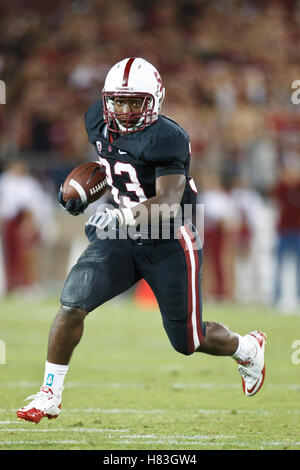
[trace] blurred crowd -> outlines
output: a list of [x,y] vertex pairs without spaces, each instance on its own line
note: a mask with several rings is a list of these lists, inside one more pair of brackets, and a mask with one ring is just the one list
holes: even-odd
[[54,194],[63,175],[78,162],[91,158],[92,151],[87,142],[83,119],[84,113],[92,101],[99,99],[105,75],[112,65],[123,58],[133,56],[144,57],[159,69],[166,89],[166,96],[162,111],[181,124],[191,135],[193,162],[191,170],[199,190],[199,202],[205,202],[206,214],[205,247],[205,293],[213,298],[264,301],[271,298],[276,302],[282,297],[282,274],[285,256],[292,254],[298,279],[295,291],[300,302],[300,220],[300,167],[300,106],[292,102],[293,82],[300,79],[300,0],[153,0],[125,0],[114,2],[99,0],[46,0],[39,2],[32,0],[2,0],[0,4],[0,78],[6,82],[6,105],[0,105],[0,160],[3,171],[11,156],[19,155],[27,159],[33,175],[49,179]]

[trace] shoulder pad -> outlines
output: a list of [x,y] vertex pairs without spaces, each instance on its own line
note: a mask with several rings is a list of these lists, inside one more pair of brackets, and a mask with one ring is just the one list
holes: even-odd
[[103,111],[103,107],[102,100],[94,103],[90,106],[85,114],[85,123],[87,134],[88,134],[89,142],[94,143],[100,137],[99,131],[100,127],[104,124]]
[[173,161],[174,159],[178,159],[183,162],[185,162],[190,152],[190,141],[189,136],[185,130],[174,121],[164,116],[160,116],[156,123],[150,126],[151,132],[149,133],[148,144],[144,151],[144,156],[146,160],[155,162],[168,161]]

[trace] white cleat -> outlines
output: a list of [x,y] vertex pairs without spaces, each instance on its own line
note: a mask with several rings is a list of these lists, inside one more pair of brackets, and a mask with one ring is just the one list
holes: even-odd
[[259,391],[262,386],[264,382],[266,369],[265,366],[264,356],[266,340],[267,337],[266,334],[258,330],[250,333],[246,336],[252,341],[256,348],[256,353],[253,358],[249,358],[248,360],[244,361],[236,361],[239,365],[238,369],[240,373],[242,378],[242,382],[243,392],[248,396],[253,396]]
[[50,387],[43,386],[37,394],[29,396],[26,400],[31,400],[29,404],[19,409],[17,413],[18,418],[26,421],[35,422],[37,425],[43,417],[47,417],[49,419],[56,418],[60,413],[61,400],[60,396],[54,394]]

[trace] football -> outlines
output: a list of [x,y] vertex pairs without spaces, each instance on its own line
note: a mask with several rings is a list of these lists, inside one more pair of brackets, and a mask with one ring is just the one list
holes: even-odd
[[70,198],[81,199],[82,203],[90,203],[94,202],[104,195],[107,189],[106,175],[100,163],[96,161],[86,162],[79,165],[68,175],[62,187],[63,199],[66,204]]

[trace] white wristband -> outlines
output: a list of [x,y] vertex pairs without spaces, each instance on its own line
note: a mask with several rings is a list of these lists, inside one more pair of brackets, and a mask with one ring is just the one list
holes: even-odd
[[116,209],[116,214],[118,218],[119,221],[119,225],[122,226],[122,225],[131,226],[135,225],[135,221],[131,208],[124,208],[120,209]]

